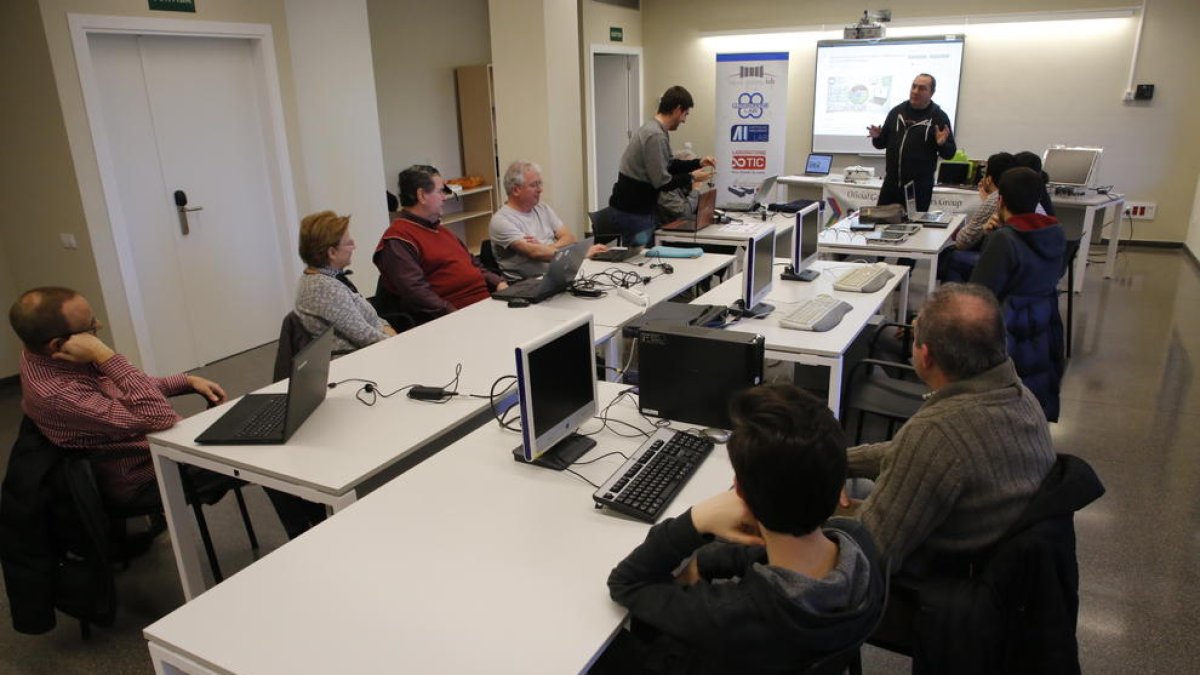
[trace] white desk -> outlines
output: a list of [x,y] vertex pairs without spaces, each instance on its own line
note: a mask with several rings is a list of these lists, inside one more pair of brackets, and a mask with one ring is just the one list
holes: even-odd
[[[765,302],[776,306],[776,310],[763,319],[743,319],[731,325],[729,329],[757,333],[765,336],[767,357],[829,368],[828,405],[836,416],[840,410],[844,354],[872,317],[878,313],[888,295],[899,286],[900,292],[897,309],[900,317],[907,315],[906,299],[908,295],[909,267],[897,265],[888,266],[895,275],[877,292],[866,294],[833,290],[833,283],[840,274],[861,265],[860,263],[817,261],[812,268],[823,272],[814,282],[782,281],[776,278]],[[801,302],[821,293],[828,294],[851,304],[852,308],[833,329],[825,332],[798,331],[781,327],[778,322]],[[726,305],[740,297],[742,278],[740,274],[697,299],[695,303]]]
[[[557,675],[584,671],[622,623],[626,612],[607,597],[607,573],[644,538],[648,525],[592,508],[592,487],[569,474],[518,464],[510,456],[520,437],[489,423],[382,487],[349,508],[145,629],[156,672],[266,674],[514,672]],[[724,447],[718,446],[667,510],[677,516],[691,504],[730,486],[732,473]],[[638,446],[640,439],[624,439],[606,430],[594,436],[599,444],[586,458]],[[576,469],[596,483],[613,472],[623,460],[617,455]],[[613,416],[649,428],[627,401],[612,408]],[[624,387],[600,382],[601,406]],[[600,426],[594,419],[584,431]]]
[[[747,239],[757,234],[767,227],[775,227],[776,233],[777,251],[786,251],[796,221],[794,214],[773,213],[764,220],[754,214],[730,212],[730,216],[743,222],[723,225],[711,225],[697,232],[681,232],[659,229],[655,233],[656,242],[661,244],[702,246],[706,245],[734,247],[744,245]],[[734,269],[740,269],[740,256],[744,254],[739,253],[739,259]]]
[[[809,189],[808,198],[814,198],[812,193],[819,190],[821,199],[835,198],[845,211],[876,205],[883,178],[876,178],[863,182],[849,183],[844,180],[840,174],[821,177],[807,176],[783,176],[778,179],[779,184]],[[955,212],[973,211],[981,202],[977,190],[935,185],[929,210],[941,210]]]
[[1074,292],[1081,294],[1088,260],[1088,253],[1097,212],[1103,211],[1105,220],[1111,220],[1113,224],[1107,247],[1104,274],[1104,278],[1111,278],[1114,273],[1119,240],[1121,219],[1125,198],[1123,194],[1111,193],[1106,195],[1102,194],[1094,194],[1083,196],[1069,196],[1051,195],[1051,199],[1056,209],[1083,210],[1082,231],[1080,248],[1074,263]]
[[[198,544],[194,520],[186,507],[177,465],[190,464],[293,494],[339,511],[391,476],[387,470],[417,450],[434,448],[455,430],[484,422],[491,413],[487,399],[460,397],[441,405],[415,401],[400,394],[366,406],[354,398],[360,383],[346,383],[329,392],[326,400],[286,444],[257,446],[196,445],[192,440],[226,411],[229,404],[200,413],[165,431],[148,436],[185,598],[191,600],[212,585],[211,571]],[[486,394],[495,378],[515,372],[513,345],[547,331],[575,314],[548,308],[524,315],[500,302],[482,302],[338,359],[331,364],[330,382],[356,377],[374,380],[385,393],[412,383],[442,385],[454,379],[456,362],[463,365],[459,387],[460,392]],[[286,383],[276,383],[263,391],[284,392]]]
[[884,243],[866,239],[867,232],[855,232],[849,229],[849,218],[845,219],[822,231],[819,237],[818,249],[823,254],[844,254],[854,256],[867,256],[876,258],[899,257],[929,261],[929,275],[926,290],[927,299],[936,287],[938,255],[949,244],[951,235],[961,224],[966,215],[958,214],[946,228],[924,227],[901,243]]

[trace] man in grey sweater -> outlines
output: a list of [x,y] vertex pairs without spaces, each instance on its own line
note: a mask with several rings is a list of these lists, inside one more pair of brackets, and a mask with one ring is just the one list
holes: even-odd
[[913,362],[919,376],[932,390],[922,407],[889,442],[856,446],[847,451],[850,476],[876,479],[875,487],[856,513],[874,537],[882,553],[891,558],[893,573],[900,570],[917,577],[932,573],[957,556],[975,551],[994,543],[1018,517],[1056,460],[1048,425],[1037,399],[1022,383],[1006,353],[1006,334],[1000,309],[993,295],[985,287],[971,284],[945,284],[926,302],[914,324]]

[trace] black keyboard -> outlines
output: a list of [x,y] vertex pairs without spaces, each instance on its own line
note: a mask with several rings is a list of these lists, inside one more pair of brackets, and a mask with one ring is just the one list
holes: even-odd
[[236,437],[249,439],[262,438],[277,433],[284,423],[287,407],[287,396],[281,396],[271,400],[243,424]]
[[592,495],[597,504],[651,524],[656,521],[695,472],[714,446],[713,441],[688,433],[659,429]]

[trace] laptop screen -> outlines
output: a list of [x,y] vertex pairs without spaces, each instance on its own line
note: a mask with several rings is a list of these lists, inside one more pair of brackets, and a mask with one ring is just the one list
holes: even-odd
[[284,439],[288,439],[323,401],[328,390],[328,379],[334,330],[329,327],[293,356],[290,379],[288,385],[288,408],[286,413]]
[[915,182],[911,181],[904,185],[906,208],[906,213],[909,218],[913,217],[918,213],[916,203]]
[[829,154],[819,154],[813,153],[808,156],[805,173],[808,175],[828,175],[831,169],[831,165],[833,157]]

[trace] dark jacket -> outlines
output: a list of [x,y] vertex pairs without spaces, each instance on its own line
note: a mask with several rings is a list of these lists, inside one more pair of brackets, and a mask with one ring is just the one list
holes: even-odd
[[0,496],[0,558],[15,631],[36,634],[51,630],[56,624],[55,609],[99,625],[111,625],[115,615],[115,594],[108,544],[108,523],[88,460],[77,453],[67,453],[50,443],[26,416],[13,449]]
[[[913,675],[952,673],[1005,673],[1070,675],[1080,673],[1076,632],[1078,608],[1078,575],[1073,514],[1104,494],[1105,489],[1088,463],[1072,455],[1061,455],[1017,522],[996,545],[964,562],[965,578],[925,581],[917,584],[921,609],[915,620],[917,638],[913,647]],[[904,582],[899,580],[892,588],[902,589]]]
[[936,127],[950,127],[949,117],[937,104],[932,103],[923,110],[914,110],[907,100],[889,111],[878,137],[871,140],[876,149],[885,149],[885,177],[879,200],[879,204],[904,203],[903,186],[911,180],[915,183],[918,210],[928,210],[931,200],[936,163],[939,156],[947,160],[953,157],[957,149],[952,130],[945,143],[938,147],[936,140]]
[[1010,217],[1006,224],[988,237],[969,281],[987,286],[996,296],[1003,308],[1008,338],[1008,350],[1023,382],[1037,397],[1049,421],[1057,421],[1059,413],[1059,387],[1065,367],[1063,328],[1058,306],[1057,284],[1062,275],[1066,241],[1062,228],[1054,218],[1032,213]]
[[[678,518],[666,520],[652,528],[645,541],[614,569],[608,581],[612,599],[629,608],[633,618],[656,628],[653,644],[641,664],[649,671],[671,673],[773,673],[793,671],[815,658],[850,646],[865,638],[874,625],[882,609],[885,580],[874,544],[865,528],[858,521],[836,518],[825,524],[826,535],[836,531],[854,543],[841,545],[839,555],[854,555],[854,544],[863,553],[866,569],[858,568],[853,580],[845,580],[840,591],[857,582],[860,595],[849,594],[851,606],[821,612],[804,603],[823,589],[801,590],[802,601],[784,591],[771,571],[763,547],[713,543],[695,530],[689,511]],[[702,581],[688,588],[673,584],[672,569],[695,551]],[[835,586],[845,579],[841,576],[828,582]]]

